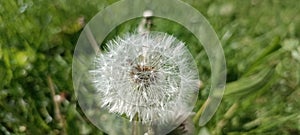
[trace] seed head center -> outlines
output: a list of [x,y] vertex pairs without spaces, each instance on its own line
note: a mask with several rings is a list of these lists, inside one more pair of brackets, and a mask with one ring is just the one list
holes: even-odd
[[142,65],[134,65],[130,73],[131,79],[132,77],[133,82],[141,86],[147,87],[151,84],[155,82],[157,76],[156,73],[155,67]]

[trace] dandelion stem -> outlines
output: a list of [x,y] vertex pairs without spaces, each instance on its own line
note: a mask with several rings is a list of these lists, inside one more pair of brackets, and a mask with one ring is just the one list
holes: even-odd
[[138,124],[138,116],[137,113],[134,117],[134,119],[132,121],[132,135],[138,135],[139,131]]

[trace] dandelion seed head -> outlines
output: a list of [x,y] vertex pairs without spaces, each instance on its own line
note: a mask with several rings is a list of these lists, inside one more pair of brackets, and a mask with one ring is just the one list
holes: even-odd
[[191,55],[183,42],[179,41],[174,37],[167,34],[155,32],[151,32],[146,34],[128,34],[122,38],[120,37],[110,41],[106,44],[107,52],[97,55],[94,61],[95,67],[90,71],[92,76],[93,83],[97,91],[100,105],[111,113],[115,113],[121,115],[126,115],[131,121],[137,116],[139,121],[145,124],[162,123],[168,120],[163,120],[166,114],[176,112],[176,106],[185,109],[193,105],[193,99],[197,93],[199,83],[198,71]]

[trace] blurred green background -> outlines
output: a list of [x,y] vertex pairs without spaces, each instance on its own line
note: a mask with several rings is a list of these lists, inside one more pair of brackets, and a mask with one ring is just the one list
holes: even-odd
[[[207,125],[203,127],[196,126],[195,134],[211,135],[216,134],[228,134],[232,135],[247,134],[296,135],[300,134],[300,37],[300,2],[296,0],[247,0],[241,1],[235,0],[217,1],[203,0],[184,0],[202,13],[212,25],[220,39],[225,53],[227,66],[227,84],[223,99],[217,112]],[[0,134],[27,134],[31,135],[46,134],[54,135],[59,134],[95,134],[100,135],[104,134],[91,124],[84,116],[76,105],[76,101],[74,93],[71,74],[72,68],[72,55],[79,35],[83,27],[95,14],[116,1],[115,0],[6,0],[0,0]],[[208,94],[210,74],[210,66],[205,51],[197,46],[198,42],[195,37],[189,35],[187,29],[173,22],[154,17],[152,30],[164,31],[172,34],[187,43],[198,64],[201,79],[204,85],[199,94],[199,99],[194,110],[196,114],[193,118],[195,122],[201,111],[201,107],[204,103]],[[107,40],[112,38],[120,33],[131,31],[138,25],[138,20],[129,21],[112,31]]]

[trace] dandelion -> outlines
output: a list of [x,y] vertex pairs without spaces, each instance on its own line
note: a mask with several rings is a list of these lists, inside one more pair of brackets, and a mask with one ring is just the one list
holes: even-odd
[[136,119],[144,124],[159,124],[168,122],[168,119],[164,119],[169,114],[173,114],[177,112],[180,105],[180,109],[187,110],[192,106],[198,90],[199,83],[198,71],[191,55],[183,42],[179,41],[174,37],[164,33],[154,32],[143,34],[128,34],[122,38],[120,37],[110,41],[106,45],[106,52],[98,54],[94,61],[94,68],[90,71],[93,83],[96,89],[101,107],[106,109],[110,112],[125,116],[131,121]]

